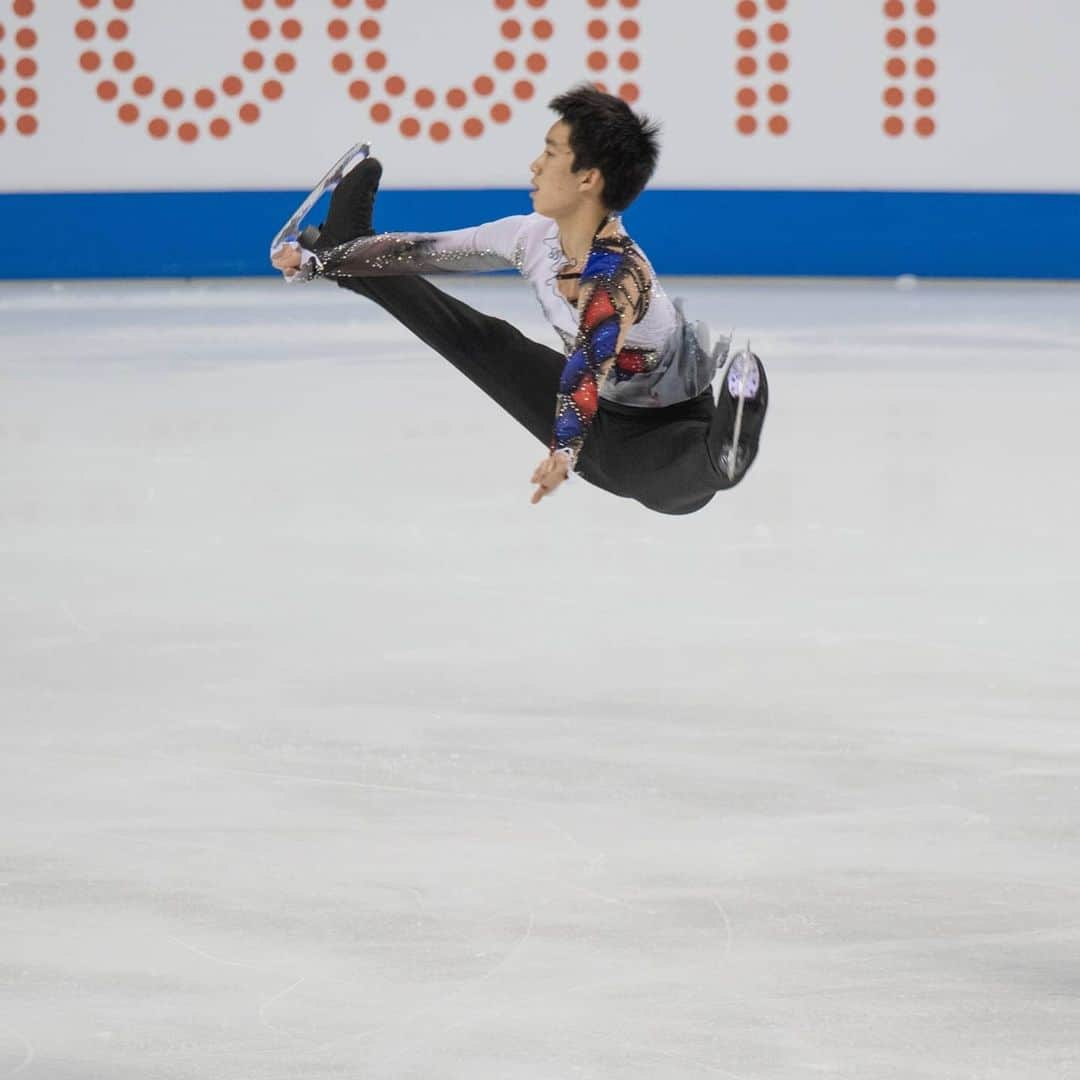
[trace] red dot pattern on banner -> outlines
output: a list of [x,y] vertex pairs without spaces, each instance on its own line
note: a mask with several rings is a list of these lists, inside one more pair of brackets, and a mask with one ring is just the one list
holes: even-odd
[[938,101],[934,86],[927,85],[937,73],[935,60],[924,52],[937,44],[937,32],[932,20],[937,10],[936,0],[884,0],[882,10],[886,20],[885,43],[889,51],[884,68],[888,81],[881,96],[886,109],[882,125],[885,135],[896,139],[911,130],[917,137],[928,138],[936,133],[937,125],[932,112]]
[[[535,78],[549,69],[545,46],[555,33],[554,21],[542,15],[549,0],[491,0],[494,18],[492,28],[500,43],[492,56],[490,69],[461,84],[440,90],[410,82],[406,73],[396,68],[397,58],[376,44],[384,37],[384,18],[379,14],[392,6],[385,0],[330,0],[338,13],[326,23],[327,35],[347,49],[352,42],[353,51],[336,51],[331,60],[332,71],[347,76],[357,67],[377,77],[367,81],[354,79],[347,84],[350,98],[364,104],[371,119],[378,124],[393,124],[406,139],[426,138],[443,144],[457,133],[473,140],[484,134],[489,123],[506,124],[512,117],[511,101],[530,102],[539,91]],[[637,68],[638,56],[625,44],[635,39],[639,31],[635,20],[625,18],[613,32],[620,46],[612,60],[628,72]],[[613,33],[605,19],[590,22],[589,33],[599,40]],[[637,99],[637,86],[627,82],[619,92],[629,100]],[[637,0],[619,0],[624,9],[636,8]],[[587,0],[591,7],[603,7],[606,1]],[[407,16],[405,3],[399,3],[400,17]],[[259,0],[245,0],[246,6],[259,6]],[[610,59],[604,53],[604,67]]]
[[[298,69],[297,57],[288,46],[304,35],[303,21],[286,16],[297,0],[239,0],[250,42],[235,71],[224,76],[218,85],[186,89],[162,85],[138,65],[137,44],[127,45],[137,27],[136,0],[77,0],[81,13],[74,23],[74,34],[84,47],[78,61],[82,71],[95,77],[94,90],[99,100],[115,103],[116,117],[125,125],[143,124],[150,137],[195,143],[204,135],[225,139],[240,125],[259,122],[263,104],[283,98],[285,83],[269,75],[288,76]],[[397,129],[408,138],[426,135],[437,143],[447,141],[456,130],[470,139],[481,136],[489,123],[507,124],[513,116],[512,103],[533,101],[538,91],[536,78],[549,70],[545,44],[555,35],[555,23],[543,13],[549,0],[492,0],[501,47],[493,54],[493,71],[477,75],[467,86],[450,88],[443,96],[444,107],[452,111],[441,119],[407,111],[439,109],[439,100],[433,89],[410,87],[404,74],[393,71],[389,54],[375,46],[384,33],[380,15],[388,6],[387,0],[330,0],[335,15],[324,24],[329,37],[346,45],[331,56],[332,71],[349,77],[348,96],[365,105],[375,123],[389,123],[398,112]],[[586,26],[594,47],[585,58],[590,72],[616,75],[614,93],[633,104],[641,97],[636,77],[642,60],[636,44],[642,31],[636,13],[641,0],[585,0],[593,15]],[[749,19],[761,12],[783,13],[789,0],[739,0],[738,9]],[[37,45],[35,29],[20,25],[14,32],[14,44],[28,52]],[[37,0],[8,0],[17,18],[28,19],[35,13]],[[774,46],[787,42],[789,28],[780,21],[764,28]],[[37,105],[37,92],[28,86],[13,99],[26,109]],[[24,56],[17,69],[21,79],[36,75],[36,62]],[[775,71],[787,68],[786,54],[773,51],[766,60]],[[27,114],[15,126],[26,134],[37,130],[37,119]],[[369,81],[352,77],[358,68],[369,72]],[[773,131],[786,130],[786,122],[770,125]],[[355,56],[346,43],[358,40]],[[223,109],[234,114],[233,121],[220,114]],[[7,30],[0,21],[0,41]]]
[[[789,0],[735,0],[735,14],[738,26],[735,42],[737,47],[735,69],[739,78],[735,96],[737,111],[735,123],[737,132],[747,137],[766,132],[777,137],[786,136],[790,130],[790,118],[779,110],[791,99],[788,84],[777,79],[791,66],[787,47],[791,34],[790,25],[784,20]],[[757,111],[763,105],[772,110],[762,123]],[[767,82],[759,84],[757,80],[763,76]]]
[[[641,64],[641,56],[633,44],[639,37],[642,30],[638,19],[625,17],[625,12],[637,8],[637,0],[620,0],[621,7],[625,9],[621,17],[614,10],[608,17],[594,17],[589,19],[586,29],[592,46],[585,57],[586,68],[593,76],[614,70],[625,78],[634,76]],[[629,103],[634,104],[640,97],[640,89],[636,81],[624,81],[613,92]],[[607,5],[607,0],[587,0],[588,6],[594,9],[604,9]],[[600,90],[607,90],[606,85],[593,79]]]
[[[258,84],[244,80],[239,69],[255,74],[271,64],[278,75],[288,77],[298,68],[297,57],[288,47],[304,34],[301,21],[286,15],[295,0],[240,0],[241,9],[256,16],[247,24],[252,46],[243,52],[236,72],[225,75],[218,87],[200,86],[187,93],[175,86],[159,87],[151,75],[138,69],[137,53],[133,47],[117,47],[138,29],[137,17],[125,18],[125,13],[134,12],[137,0],[78,0],[84,14],[74,24],[75,37],[89,46],[79,56],[80,69],[92,75],[108,64],[121,76],[130,76],[130,81],[101,78],[95,88],[98,98],[108,102],[121,99],[116,114],[122,123],[131,125],[146,117],[146,131],[154,140],[173,136],[186,145],[196,143],[205,133],[220,141],[234,132],[235,123],[224,115],[207,115],[212,111],[233,111],[237,121],[250,125],[258,122],[262,112],[255,99],[272,102],[284,96],[284,83],[278,78],[265,78]],[[28,5],[32,0],[14,0]]]
[[[0,86],[0,136],[8,132],[10,120],[2,108],[6,105],[15,109],[11,130],[19,135],[29,137],[35,135],[40,127],[36,111],[39,101],[39,93],[33,82],[38,72],[37,61],[32,54],[38,43],[37,33],[30,21],[38,8],[34,0],[11,0],[10,8],[15,21],[7,24],[0,18],[0,41],[4,41],[10,31],[13,49],[14,74],[18,84],[6,90]],[[6,58],[0,53],[0,73],[6,68]]]

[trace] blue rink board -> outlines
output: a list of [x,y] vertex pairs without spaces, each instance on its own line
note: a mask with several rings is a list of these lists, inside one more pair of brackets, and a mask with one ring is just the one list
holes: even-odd
[[[626,225],[661,273],[730,275],[1002,277],[1055,279],[1080,278],[1080,194],[860,191],[657,190],[646,192],[626,215]],[[190,277],[268,274],[268,241],[304,196],[299,191],[0,194],[0,214],[15,227],[14,257],[0,263],[1,278]],[[531,209],[524,190],[388,190],[380,194],[376,223],[384,230],[434,230],[456,228]]]

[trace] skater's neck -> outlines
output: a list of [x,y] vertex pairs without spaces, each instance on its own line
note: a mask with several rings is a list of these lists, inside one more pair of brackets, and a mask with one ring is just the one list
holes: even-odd
[[563,217],[556,218],[562,250],[564,254],[571,263],[578,264],[585,262],[597,234],[612,214],[600,203],[591,201],[575,209]]

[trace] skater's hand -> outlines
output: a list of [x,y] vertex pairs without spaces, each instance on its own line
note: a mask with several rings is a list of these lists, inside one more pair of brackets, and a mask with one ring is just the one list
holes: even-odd
[[300,268],[302,259],[299,247],[295,245],[285,244],[276,249],[272,254],[271,259],[272,265],[277,269],[283,272],[294,271]]
[[537,489],[533,494],[531,500],[533,505],[537,504],[546,496],[551,495],[569,476],[569,465],[566,454],[553,454],[548,455],[538,466],[531,477],[531,483],[538,485]]

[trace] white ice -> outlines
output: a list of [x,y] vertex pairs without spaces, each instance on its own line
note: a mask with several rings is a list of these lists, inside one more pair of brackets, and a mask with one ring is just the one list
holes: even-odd
[[[694,315],[749,335],[767,362],[773,400],[760,458],[746,482],[691,518],[666,519],[580,484],[534,509],[528,479],[543,450],[456,373],[372,306],[331,287],[256,282],[2,286],[0,305],[0,1080],[684,1080],[1069,1080],[1080,1075],[1080,484],[1080,286],[695,281],[669,281]],[[542,335],[536,306],[519,281],[460,279],[459,294]]]

